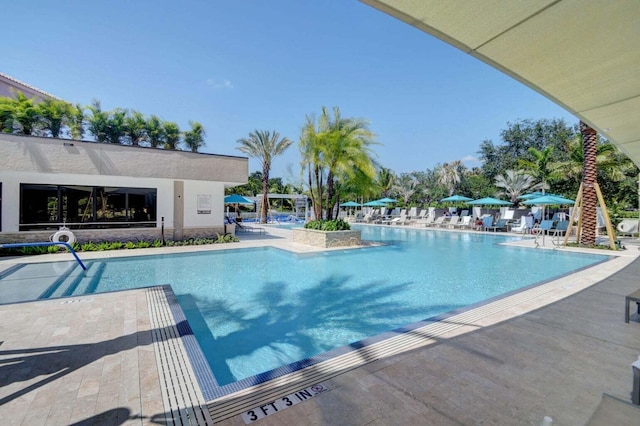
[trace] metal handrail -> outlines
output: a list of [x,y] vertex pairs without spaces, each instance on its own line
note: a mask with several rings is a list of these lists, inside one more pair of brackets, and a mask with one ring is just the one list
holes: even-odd
[[87,270],[86,266],[82,262],[75,251],[69,243],[65,242],[40,242],[36,243],[18,243],[0,244],[0,248],[10,248],[33,247],[39,247],[46,246],[61,245],[67,248],[72,254],[83,270]]

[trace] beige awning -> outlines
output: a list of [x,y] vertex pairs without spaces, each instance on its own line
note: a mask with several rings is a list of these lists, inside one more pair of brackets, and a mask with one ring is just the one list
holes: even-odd
[[458,48],[515,78],[568,110],[614,143],[640,167],[640,0],[599,1],[595,0],[559,0],[553,1],[509,0],[360,0]]

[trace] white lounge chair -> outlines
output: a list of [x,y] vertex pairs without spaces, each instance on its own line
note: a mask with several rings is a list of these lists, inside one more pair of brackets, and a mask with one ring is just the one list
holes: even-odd
[[453,227],[462,229],[463,228],[471,228],[471,225],[472,217],[467,215],[468,216],[463,216],[459,222]]
[[460,217],[456,215],[457,216],[452,216],[448,222],[446,224],[447,228],[455,228],[459,222],[460,221]]

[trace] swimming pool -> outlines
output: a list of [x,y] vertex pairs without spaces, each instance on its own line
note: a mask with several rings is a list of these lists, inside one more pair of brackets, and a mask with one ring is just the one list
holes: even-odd
[[[384,246],[309,254],[295,254],[272,248],[247,249],[87,261],[89,271],[83,275],[74,263],[29,264],[0,275],[0,303],[9,303],[11,297],[24,300],[86,294],[165,284],[171,285],[211,368],[218,385],[223,386],[239,381],[252,381],[259,374],[348,345],[366,338],[565,274],[608,259],[604,256],[502,246],[498,244],[514,237],[488,235],[477,233],[455,233],[394,227],[362,227],[363,239],[385,241]],[[13,281],[21,283],[14,291],[8,284]],[[18,295],[11,292],[31,293]]]

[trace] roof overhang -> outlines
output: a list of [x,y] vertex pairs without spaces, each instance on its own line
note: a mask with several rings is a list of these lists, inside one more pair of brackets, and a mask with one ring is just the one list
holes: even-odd
[[565,108],[615,144],[640,167],[640,20],[640,2],[636,0],[618,0],[611,2],[591,2],[580,0],[486,0],[478,1],[456,0],[360,0],[454,46],[513,77]]

